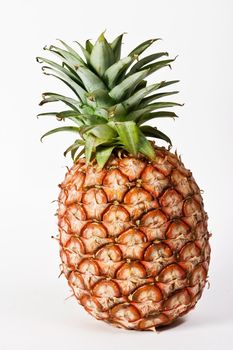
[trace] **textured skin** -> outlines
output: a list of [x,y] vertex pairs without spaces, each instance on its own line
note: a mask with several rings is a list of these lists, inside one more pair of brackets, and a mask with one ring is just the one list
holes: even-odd
[[58,212],[60,252],[62,261],[62,269],[77,300],[94,317],[124,328],[143,330],[153,330],[160,326],[168,324],[194,307],[201,295],[206,282],[210,256],[209,235],[207,227],[207,216],[204,210],[200,191],[190,171],[185,168],[179,158],[165,149],[156,147],[157,158],[155,162],[150,162],[143,158],[137,159],[124,155],[112,159],[103,170],[99,171],[95,163],[86,167],[84,159],[79,160],[67,173],[64,182],[60,185],[59,206]]

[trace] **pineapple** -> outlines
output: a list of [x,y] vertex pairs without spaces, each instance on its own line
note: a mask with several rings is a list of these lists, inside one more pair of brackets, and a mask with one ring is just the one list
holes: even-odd
[[[190,171],[186,169],[181,160],[176,154],[170,152],[171,139],[155,127],[144,124],[152,119],[163,117],[175,118],[177,114],[163,109],[180,105],[174,102],[157,101],[166,96],[176,94],[177,91],[160,92],[164,87],[177,83],[177,80],[160,82],[149,85],[146,79],[149,75],[161,68],[169,66],[175,60],[168,58],[167,52],[159,52],[141,58],[141,54],[158,39],[147,40],[139,45],[125,57],[121,58],[122,34],[110,44],[102,33],[94,45],[88,39],[84,46],[78,43],[82,52],[82,56],[73,48],[61,40],[62,48],[56,46],[44,47],[59,58],[59,63],[43,57],[36,58],[43,65],[42,69],[45,74],[54,76],[66,84],[73,92],[73,97],[67,97],[60,94],[48,92],[44,93],[40,105],[59,101],[68,106],[67,110],[39,114],[55,116],[59,121],[71,120],[74,124],[70,126],[65,125],[47,132],[42,138],[51,134],[62,131],[72,131],[76,139],[65,151],[65,155],[70,153],[74,164],[68,171],[60,187],[58,214],[59,239],[62,270],[78,302],[95,318],[122,328],[140,330],[154,330],[158,327],[166,325],[193,309],[202,294],[206,282],[210,256],[209,235],[207,225],[207,215],[204,210],[201,192]],[[146,137],[161,139],[169,144],[168,148],[160,147]]]

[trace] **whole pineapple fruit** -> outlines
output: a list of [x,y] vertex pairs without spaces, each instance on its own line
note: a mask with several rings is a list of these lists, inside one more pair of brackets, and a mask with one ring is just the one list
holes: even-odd
[[160,98],[177,93],[177,91],[151,93],[178,81],[163,81],[148,86],[146,77],[159,69],[170,65],[173,59],[158,60],[164,56],[168,56],[166,52],[155,53],[143,58],[138,58],[156,39],[146,41],[138,46],[125,57],[121,58],[122,35],[118,36],[112,43],[108,43],[105,37],[102,33],[94,45],[88,39],[84,47],[79,44],[84,58],[75,50],[62,41],[63,48],[52,46],[44,48],[59,57],[60,64],[39,56],[37,60],[45,64],[42,68],[45,74],[54,76],[70,87],[74,94],[73,98],[49,92],[43,94],[41,105],[50,102],[62,101],[70,108],[60,112],[43,113],[39,115],[52,115],[61,121],[68,119],[73,121],[75,126],[63,126],[47,132],[44,136],[61,131],[73,131],[78,137],[64,153],[70,152],[75,163],[68,171],[60,187],[58,217],[60,252],[62,263],[62,270],[78,302],[92,315],[96,318],[123,328],[141,330],[154,330],[158,327],[170,323],[193,308],[201,295],[206,282],[210,256],[209,235],[207,227],[207,219],[200,191],[190,171],[185,168],[179,157],[163,147],[158,147],[146,137],[162,139],[171,144],[170,139],[155,127],[143,124],[154,118],[165,117],[176,117],[175,113],[160,109],[180,105],[173,102],[157,102]]

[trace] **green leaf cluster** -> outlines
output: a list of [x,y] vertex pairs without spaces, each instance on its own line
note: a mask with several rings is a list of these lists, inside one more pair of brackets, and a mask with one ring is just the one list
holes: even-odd
[[55,116],[60,123],[68,119],[73,122],[74,126],[63,126],[49,131],[40,138],[62,131],[68,131],[76,134],[76,140],[65,150],[64,155],[70,153],[74,161],[84,153],[87,164],[95,158],[100,167],[104,166],[115,148],[121,148],[136,157],[141,153],[150,159],[155,159],[155,151],[147,137],[161,139],[171,144],[170,138],[155,127],[144,125],[147,121],[157,118],[174,118],[178,116],[174,113],[163,109],[181,105],[174,102],[158,102],[159,99],[179,93],[176,91],[159,91],[163,88],[178,82],[178,80],[168,81],[163,81],[148,85],[147,77],[161,68],[168,67],[175,59],[163,58],[168,56],[168,52],[159,52],[140,58],[142,54],[155,42],[160,39],[150,39],[140,44],[125,57],[121,57],[121,53],[123,34],[119,35],[114,41],[108,42],[103,32],[94,44],[88,39],[84,46],[75,41],[77,48],[73,48],[60,39],[59,41],[62,47],[52,45],[43,49],[57,57],[58,61],[42,57],[37,57],[37,61],[42,64],[42,70],[44,74],[55,77],[67,85],[74,92],[72,97],[64,96],[58,93],[48,92],[43,93],[40,105],[55,102],[63,102],[69,109],[61,111],[42,113],[38,116]]

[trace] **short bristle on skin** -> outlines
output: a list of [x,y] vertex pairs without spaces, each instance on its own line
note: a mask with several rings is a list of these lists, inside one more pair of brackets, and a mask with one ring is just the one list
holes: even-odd
[[123,33],[110,43],[102,32],[94,45],[88,39],[84,46],[76,42],[78,50],[59,40],[62,47],[53,45],[43,47],[47,51],[57,56],[57,62],[43,57],[37,57],[37,61],[43,64],[42,69],[43,73],[55,77],[67,85],[72,91],[73,97],[68,97],[57,93],[45,92],[42,96],[41,106],[50,102],[63,102],[69,109],[61,111],[42,113],[38,116],[54,116],[60,121],[72,120],[74,126],[64,126],[51,130],[43,135],[41,139],[49,135],[62,131],[74,132],[77,136],[74,142],[65,150],[64,155],[70,152],[74,162],[84,154],[87,164],[95,158],[100,168],[105,165],[113,152],[122,149],[135,157],[142,154],[152,160],[156,157],[155,151],[147,137],[158,138],[171,144],[171,139],[155,127],[143,124],[155,118],[174,118],[178,116],[174,113],[163,109],[181,105],[174,102],[157,102],[161,98],[178,93],[178,91],[159,91],[165,87],[178,82],[178,80],[168,81],[162,81],[149,85],[146,79],[149,75],[164,67],[168,67],[175,59],[168,59],[168,52],[159,52],[140,58],[144,51],[160,39],[147,40],[139,45],[126,56],[121,59],[121,52]]

